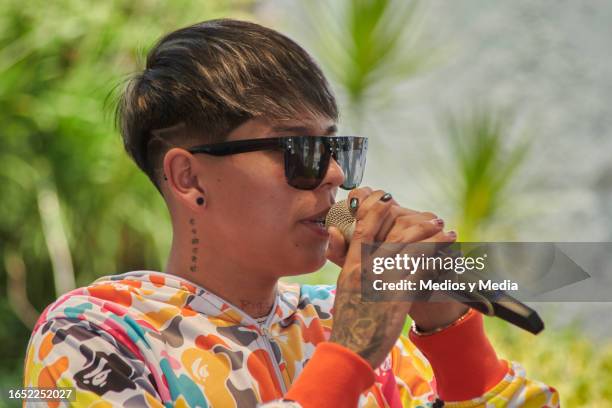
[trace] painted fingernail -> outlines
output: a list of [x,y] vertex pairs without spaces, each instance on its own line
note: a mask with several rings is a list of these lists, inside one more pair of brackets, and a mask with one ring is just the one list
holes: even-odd
[[385,193],[380,199],[381,201],[386,202],[390,201],[392,199],[392,195],[389,193]]
[[440,218],[436,218],[429,221],[436,226],[440,226],[440,227],[444,226],[444,220]]
[[358,206],[358,199],[354,197],[352,198],[351,198],[349,206],[351,210],[356,210]]
[[451,230],[452,231],[448,231],[447,234],[450,238],[455,239],[457,237],[457,233],[455,231]]

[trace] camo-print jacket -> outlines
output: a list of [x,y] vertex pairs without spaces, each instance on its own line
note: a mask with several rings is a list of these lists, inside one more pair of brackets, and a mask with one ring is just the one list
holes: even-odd
[[[280,400],[303,370],[319,343],[329,339],[332,323],[331,311],[336,287],[325,285],[294,285],[279,283],[273,311],[264,323],[259,323],[236,307],[202,288],[181,278],[159,272],[138,271],[99,279],[89,286],[75,290],[61,297],[46,309],[35,328],[29,344],[25,365],[25,387],[75,387],[77,399],[71,403],[53,403],[49,405],[148,407],[174,406],[181,407],[251,407],[264,402]],[[401,337],[383,364],[375,371],[376,381],[359,399],[359,407],[428,407],[436,401],[436,382],[431,367],[423,355],[408,338]],[[525,406],[531,407],[558,406],[558,395],[551,387],[525,378],[524,372],[517,363],[507,363],[507,373],[498,384],[481,397],[460,403],[448,403],[444,406],[480,407]],[[286,404],[278,401],[273,406]]]

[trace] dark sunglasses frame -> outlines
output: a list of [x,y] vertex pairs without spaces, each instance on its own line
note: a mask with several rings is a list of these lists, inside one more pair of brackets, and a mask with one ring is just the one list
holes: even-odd
[[[343,170],[345,177],[342,188],[348,190],[356,188],[361,182],[365,165],[368,141],[366,137],[348,136],[288,136],[281,137],[241,140],[194,146],[186,150],[193,154],[202,153],[217,156],[223,156],[256,151],[273,150],[284,151],[285,174],[288,184],[298,189],[309,190],[317,188],[325,178],[332,156]],[[311,147],[315,146],[324,148],[316,158],[314,154],[307,157],[303,148],[306,143]],[[353,154],[344,155],[348,152]]]

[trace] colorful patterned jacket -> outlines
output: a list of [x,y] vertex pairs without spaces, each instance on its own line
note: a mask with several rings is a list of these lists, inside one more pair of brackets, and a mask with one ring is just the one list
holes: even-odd
[[[77,289],[61,297],[46,309],[35,328],[29,344],[25,365],[25,387],[76,387],[74,406],[175,407],[250,407],[273,400],[270,406],[347,406],[376,407],[419,407],[442,406],[441,396],[446,399],[445,407],[558,407],[558,395],[554,389],[536,381],[528,380],[519,364],[498,360],[484,335],[480,313],[473,313],[459,325],[427,337],[411,334],[410,339],[401,337],[381,367],[374,371],[356,353],[327,341],[331,332],[334,285],[302,286],[279,283],[273,313],[261,324],[215,295],[183,279],[159,272],[139,271],[99,279],[88,287]],[[464,397],[469,399],[461,402],[448,402]],[[281,402],[284,397],[299,403]]]

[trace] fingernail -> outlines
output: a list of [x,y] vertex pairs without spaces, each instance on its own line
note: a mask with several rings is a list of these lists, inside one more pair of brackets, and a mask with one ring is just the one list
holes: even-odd
[[444,220],[440,218],[436,218],[429,221],[436,226],[440,226],[440,227],[444,226]]
[[385,193],[380,199],[381,201],[386,202],[390,201],[392,199],[392,195],[389,193]]
[[457,233],[455,231],[451,230],[452,231],[448,231],[447,234],[450,238],[455,239],[457,237]]
[[349,206],[351,210],[356,210],[358,206],[358,199],[354,197],[352,198],[351,198]]

